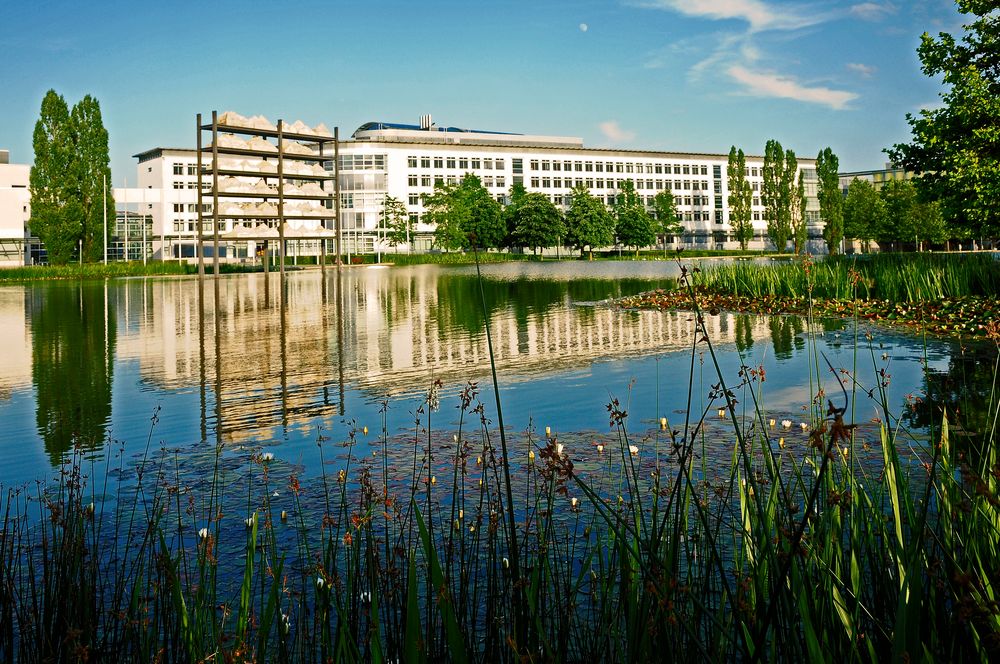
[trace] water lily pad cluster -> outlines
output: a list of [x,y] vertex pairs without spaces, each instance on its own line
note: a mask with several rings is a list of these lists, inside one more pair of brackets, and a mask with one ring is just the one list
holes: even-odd
[[703,287],[694,289],[694,300],[689,292],[683,289],[669,290],[660,289],[620,299],[616,303],[619,307],[633,309],[669,309],[692,310],[696,299],[699,310],[708,313],[717,313],[722,310],[765,315],[788,314],[806,315],[811,308],[814,315],[830,317],[858,318],[881,324],[919,329],[934,334],[957,336],[996,337],[1000,331],[1000,304],[996,299],[974,296],[944,298],[932,301],[908,302],[897,302],[881,299],[819,299],[774,295],[754,297],[734,295]]

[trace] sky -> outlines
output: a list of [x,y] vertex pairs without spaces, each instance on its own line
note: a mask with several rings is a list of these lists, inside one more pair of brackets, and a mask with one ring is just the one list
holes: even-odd
[[414,123],[427,113],[440,125],[531,134],[578,136],[590,147],[726,153],[732,144],[758,156],[772,137],[805,158],[828,146],[839,156],[842,172],[883,167],[883,149],[910,137],[905,115],[939,104],[940,81],[923,76],[915,51],[922,32],[959,34],[963,20],[952,0],[691,0],[379,1],[303,0],[295,3],[254,1],[86,2],[2,0],[0,8],[0,149],[10,149],[13,163],[31,163],[33,130],[45,91],[55,89],[71,105],[88,93],[98,98],[110,137],[112,176],[117,187],[136,176],[136,153],[156,147],[195,147],[195,114],[231,110],[244,114],[339,127],[346,137],[367,120]]

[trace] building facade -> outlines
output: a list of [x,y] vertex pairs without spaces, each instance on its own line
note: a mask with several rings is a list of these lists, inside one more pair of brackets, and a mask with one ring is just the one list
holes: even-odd
[[30,242],[28,226],[30,215],[30,193],[29,184],[30,166],[23,164],[11,164],[8,150],[0,150],[0,267],[19,266],[30,262]]
[[[738,249],[730,223],[728,203],[727,155],[587,148],[579,138],[529,135],[438,127],[426,116],[420,125],[373,122],[364,124],[339,145],[340,214],[344,253],[368,253],[391,250],[378,230],[382,209],[387,196],[404,202],[415,228],[410,242],[396,250],[418,252],[432,250],[434,227],[425,221],[424,196],[433,192],[436,183],[457,183],[467,173],[475,174],[493,197],[504,203],[515,183],[545,195],[560,209],[567,210],[572,188],[581,185],[610,207],[624,180],[630,180],[649,208],[659,191],[672,192],[684,231],[671,246]],[[137,154],[138,188],[134,194],[144,198],[137,211],[152,218],[154,259],[188,259],[196,257],[198,229],[198,159],[194,149],[156,148]],[[769,248],[761,191],[763,180],[763,157],[747,156],[747,175],[753,191],[752,220],[755,232],[751,249]],[[806,220],[813,251],[823,251],[814,159],[800,159],[798,168],[803,172],[807,197]],[[227,241],[227,257],[254,256],[252,242]],[[318,244],[288,241],[290,255],[317,253]],[[334,170],[332,147],[327,147],[325,169]],[[204,212],[211,212],[211,199],[202,202]],[[207,192],[211,182],[201,182]]]

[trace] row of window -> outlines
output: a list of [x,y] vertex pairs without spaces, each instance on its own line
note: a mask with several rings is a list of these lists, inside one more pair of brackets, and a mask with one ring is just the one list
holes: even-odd
[[[421,176],[413,175],[408,176],[408,186],[413,187],[430,187],[441,184],[457,184],[462,178],[456,175],[442,175],[438,174],[433,176],[429,175],[425,175]],[[487,188],[499,188],[506,189],[507,185],[507,180],[505,176],[481,176],[482,185]]]
[[340,170],[386,170],[386,154],[348,154],[339,156],[339,166]]
[[[697,222],[702,221],[707,222],[712,221],[712,214],[707,211],[695,211],[693,212],[686,212],[678,213],[679,220],[685,222]],[[414,224],[420,223],[422,215],[417,212],[410,212],[408,216],[411,223]],[[716,223],[723,224],[723,217],[721,213],[716,213],[715,218]]]
[[[531,177],[530,182],[532,188],[570,188],[583,186],[589,189],[620,189],[623,185],[624,179],[605,178],[579,178],[575,179],[555,177]],[[693,191],[709,191],[709,181],[674,180],[633,180],[636,190],[655,190],[660,191],[666,189]],[[716,183],[716,190],[721,193],[721,183]]]
[[505,160],[501,158],[437,157],[423,156],[419,157],[411,155],[407,157],[407,164],[409,168],[416,168],[427,169],[432,167],[436,169],[455,169],[466,171],[470,169],[475,170],[505,170]]
[[[173,212],[178,213],[189,212],[193,213],[197,212],[197,203],[173,203]],[[203,204],[202,209],[203,213],[210,213],[212,209],[212,204]]]
[[[532,159],[530,163],[530,169],[534,171],[557,171],[627,173],[708,175],[708,166],[704,164],[637,163],[629,162],[573,161],[546,160]],[[713,166],[713,174],[717,177],[721,177],[721,166]]]

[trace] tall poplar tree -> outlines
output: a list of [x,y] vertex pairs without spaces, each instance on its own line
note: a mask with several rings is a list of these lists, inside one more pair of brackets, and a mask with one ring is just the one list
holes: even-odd
[[803,173],[798,168],[798,163],[794,151],[788,149],[785,154],[785,170],[783,176],[787,184],[788,191],[787,210],[791,238],[795,254],[800,254],[804,249],[807,238],[807,233],[805,213],[805,194]]
[[656,239],[655,231],[652,220],[646,211],[640,196],[636,193],[633,181],[627,179],[621,182],[620,189],[614,204],[614,213],[616,220],[616,231],[619,241],[623,244],[634,247],[637,257],[640,247],[648,246],[654,243]]
[[825,224],[823,234],[830,254],[837,254],[844,235],[843,204],[843,198],[839,185],[839,160],[829,147],[820,151],[817,157],[816,167],[818,182],[818,197],[820,205],[820,214]]
[[89,94],[73,106],[70,116],[70,121],[75,149],[75,157],[72,168],[74,181],[82,210],[82,231],[84,261],[97,261],[103,258],[105,238],[105,220],[111,231],[114,227],[115,209],[112,188],[108,139],[108,133],[103,123],[99,102]]
[[729,155],[727,170],[728,188],[728,202],[731,226],[735,237],[739,242],[742,250],[746,252],[749,241],[753,239],[754,231],[751,218],[752,212],[752,189],[747,177],[746,159],[743,150],[732,146]]
[[87,94],[70,112],[63,97],[50,89],[43,99],[33,138],[35,157],[30,177],[32,216],[29,222],[31,230],[43,241],[50,264],[64,264],[70,260],[78,244],[82,241],[82,258],[89,262],[103,258],[105,212],[110,224],[114,224],[115,212],[109,163],[108,133],[104,127],[98,101]]
[[767,234],[779,253],[784,251],[791,234],[789,212],[789,204],[790,188],[785,168],[786,154],[778,141],[772,139],[767,141],[765,149],[763,171],[763,179],[761,195],[767,222]]
[[63,97],[50,89],[42,100],[40,116],[34,128],[33,143],[35,158],[30,173],[31,209],[30,230],[44,242],[49,262],[58,265],[67,263],[71,258],[79,240],[82,236],[82,212],[72,185],[74,156],[72,132],[68,107]]

